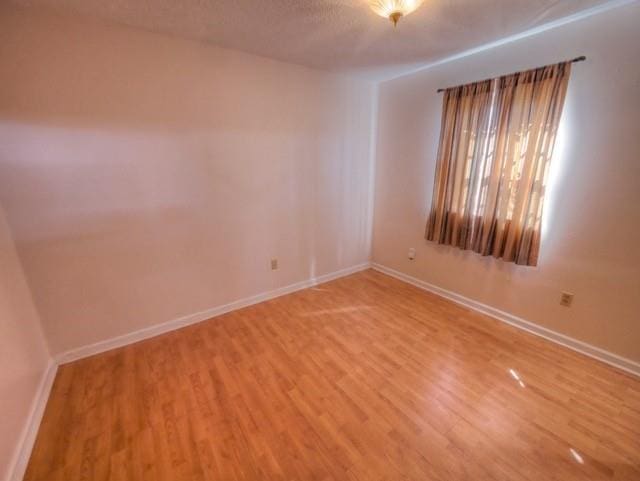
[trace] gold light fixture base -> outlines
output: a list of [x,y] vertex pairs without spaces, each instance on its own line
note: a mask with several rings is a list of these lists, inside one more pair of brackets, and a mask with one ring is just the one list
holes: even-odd
[[368,0],[369,7],[377,14],[382,17],[389,20],[396,26],[400,20],[415,11],[425,0]]
[[393,22],[394,26],[395,27],[396,27],[398,22],[403,15],[403,13],[399,11],[395,11],[389,15],[389,19]]

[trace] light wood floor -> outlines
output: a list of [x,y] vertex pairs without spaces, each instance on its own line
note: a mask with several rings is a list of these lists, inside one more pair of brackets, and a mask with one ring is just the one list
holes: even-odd
[[640,379],[528,334],[376,272],[368,271],[242,310],[127,347],[60,367],[25,479],[30,480],[425,480],[640,480]]

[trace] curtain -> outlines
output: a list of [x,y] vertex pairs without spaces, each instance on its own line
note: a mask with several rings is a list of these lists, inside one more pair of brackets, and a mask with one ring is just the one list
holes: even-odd
[[571,68],[571,61],[448,89],[444,93],[442,121],[432,202],[426,229],[426,239],[525,265],[535,266],[538,259],[542,213],[547,178]]

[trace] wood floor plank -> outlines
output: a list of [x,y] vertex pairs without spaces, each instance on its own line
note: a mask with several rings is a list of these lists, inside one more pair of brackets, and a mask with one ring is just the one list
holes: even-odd
[[239,480],[381,480],[487,481],[589,480],[640,481],[640,379],[375,271],[369,270],[219,317],[116,350],[59,367],[25,478],[29,481],[74,480]]

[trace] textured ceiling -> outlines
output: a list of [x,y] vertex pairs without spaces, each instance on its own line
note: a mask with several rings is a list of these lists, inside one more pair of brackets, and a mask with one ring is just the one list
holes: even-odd
[[325,70],[361,72],[398,65],[428,62],[541,25],[548,22],[606,2],[602,0],[426,0],[418,10],[402,20],[396,29],[386,20],[373,13],[365,0],[13,0],[17,4],[36,8],[47,7],[85,14],[148,30],[209,41],[214,44]]

